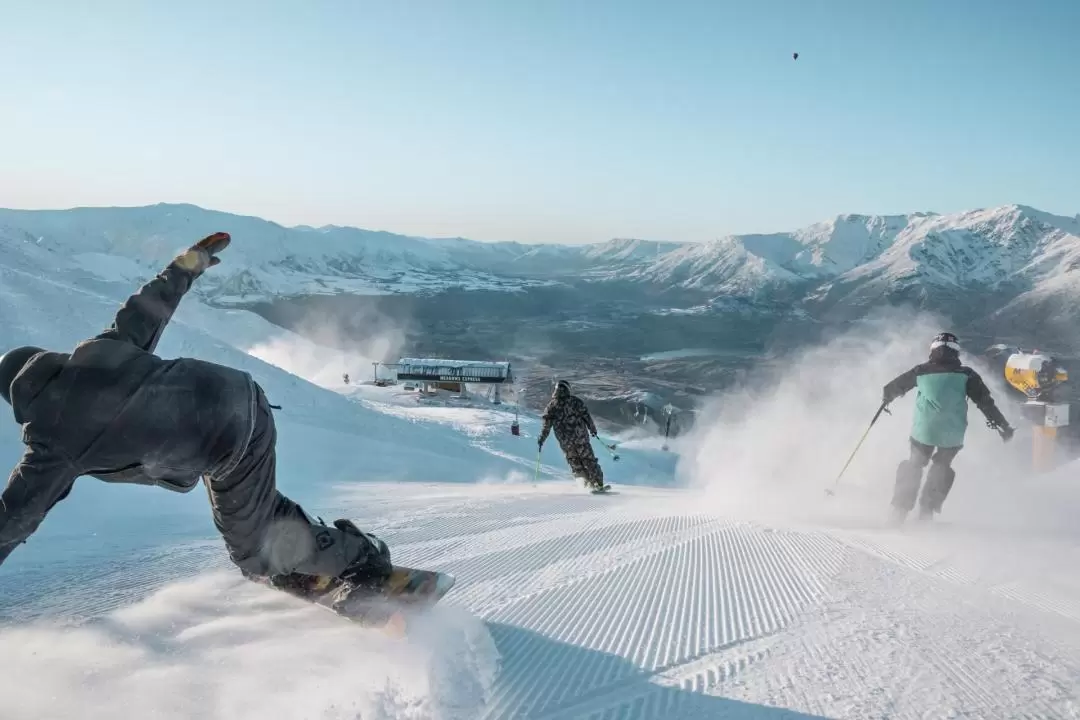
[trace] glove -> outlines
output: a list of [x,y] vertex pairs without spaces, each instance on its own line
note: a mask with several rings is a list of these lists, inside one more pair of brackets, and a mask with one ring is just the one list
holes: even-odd
[[988,428],[992,429],[1000,434],[1004,442],[1009,442],[1012,438],[1015,432],[1014,428],[1008,425],[1001,426],[996,422],[992,420],[987,420],[986,424]]
[[202,274],[205,270],[220,263],[220,259],[215,256],[231,243],[231,236],[224,232],[218,232],[204,238],[193,245],[184,253],[178,256],[174,262],[179,266],[193,273],[197,276]]

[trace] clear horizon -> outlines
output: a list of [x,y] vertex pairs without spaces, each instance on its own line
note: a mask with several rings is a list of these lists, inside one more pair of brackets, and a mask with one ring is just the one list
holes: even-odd
[[663,6],[640,2],[509,4],[472,0],[453,4],[327,3],[305,8],[243,0],[222,8],[201,0],[178,7],[110,2],[82,8],[19,7],[0,10],[0,66],[10,69],[0,86],[0,135],[5,147],[0,173],[0,205],[30,209],[182,203],[294,225],[342,225],[411,235],[554,243],[600,242],[615,237],[698,242],[725,235],[790,230],[842,214],[948,213],[1016,203],[1071,218],[1080,212],[1075,176],[1080,164],[1080,61],[1072,35],[1080,22],[1080,3],[1050,0],[1033,8],[960,0],[945,6],[926,0],[876,8],[839,0],[823,12],[791,2],[685,2]]
[[[21,211],[64,212],[83,209],[102,210],[126,210],[152,207],[156,205],[181,206],[191,206],[207,212],[215,212],[273,222],[287,229],[337,227],[376,232],[384,232],[395,235],[418,237],[435,240],[447,240],[460,239],[492,243],[506,242],[524,244],[564,244],[575,245],[598,244],[618,240],[658,241],[657,239],[637,236],[612,236],[573,243],[560,243],[554,240],[524,240],[511,238],[499,239],[487,239],[458,235],[419,235],[398,231],[393,228],[375,227],[354,224],[348,225],[329,223],[318,225],[302,222],[293,224],[283,223],[273,218],[241,212],[235,212],[224,208],[203,206],[193,203],[161,201],[139,205],[108,205],[30,208],[12,207],[0,207],[0,211]],[[1016,205],[1069,220],[1074,219],[1080,220],[1080,213],[1065,215],[1022,203],[1006,203],[1002,205],[966,208],[939,214],[947,215],[1006,207]],[[763,235],[798,231],[818,222],[826,222],[838,216],[834,215],[792,227],[752,229],[744,232],[727,234],[736,236]],[[875,216],[903,216],[925,211],[913,211],[905,213],[882,213]],[[709,242],[705,240],[662,240],[659,242]],[[871,215],[867,213],[850,212],[839,215]]]

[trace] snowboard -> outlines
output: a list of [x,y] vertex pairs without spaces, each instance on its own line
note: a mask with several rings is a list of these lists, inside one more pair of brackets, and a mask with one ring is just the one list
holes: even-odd
[[303,588],[277,586],[270,583],[269,579],[260,579],[264,584],[279,589],[332,612],[366,628],[379,629],[389,634],[400,637],[407,631],[409,616],[435,606],[454,586],[457,578],[447,573],[404,566],[394,566],[390,576],[378,587],[352,587],[337,578],[314,578],[311,584]]
[[595,495],[599,495],[606,494],[611,490],[611,484],[606,484],[601,488],[594,488],[590,489],[590,493]]

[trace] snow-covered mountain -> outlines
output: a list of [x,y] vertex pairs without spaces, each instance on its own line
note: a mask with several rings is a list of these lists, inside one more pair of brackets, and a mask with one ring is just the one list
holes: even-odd
[[133,208],[80,208],[62,211],[0,210],[0,240],[31,242],[59,253],[119,255],[155,269],[194,239],[220,228],[226,229],[239,241],[230,246],[228,267],[207,283],[206,294],[221,301],[253,301],[269,297],[340,292],[363,293],[412,292],[455,285],[469,287],[503,287],[503,282],[484,268],[512,262],[527,250],[510,244],[492,245],[459,239],[433,240],[343,227],[287,228],[262,219],[205,210],[192,205],[161,205]]
[[818,314],[901,300],[936,309],[963,310],[971,318],[1030,312],[1068,313],[1080,295],[1080,283],[1072,271],[1080,266],[1080,218],[1059,217],[1020,204],[952,214],[921,213],[887,216],[844,215],[790,232],[728,236],[702,244],[621,239],[581,246],[478,242],[460,238],[430,239],[343,227],[289,228],[257,218],[232,215],[190,205],[162,205],[134,208],[83,208],[59,211],[0,210],[0,242],[23,242],[84,261],[106,273],[115,271],[103,258],[118,255],[145,268],[155,268],[198,236],[225,228],[238,240],[202,292],[218,304],[243,304],[271,298],[336,293],[369,294],[437,292],[451,288],[513,290],[572,281],[637,285],[652,292],[674,290],[698,295],[692,307],[722,311],[734,297],[767,304],[779,301]]
[[680,246],[637,272],[634,276],[654,283],[677,284],[719,294],[752,295],[790,285],[818,286],[819,294],[840,286],[850,292],[860,285],[870,284],[880,293],[914,284],[976,289],[1027,288],[1058,280],[1073,269],[1080,254],[1080,219],[1055,216],[1024,206],[1011,206],[946,215],[923,213],[901,216],[845,215],[789,233],[729,236],[706,244]]
[[266,220],[202,209],[191,205],[160,205],[130,208],[79,208],[57,211],[0,210],[0,242],[24,242],[66,256],[93,258],[103,255],[121,256],[146,268],[156,268],[200,236],[224,227],[239,241],[230,246],[229,261],[214,278],[207,277],[205,294],[220,302],[250,302],[273,297],[336,293],[413,293],[459,287],[471,289],[514,289],[551,283],[556,278],[593,268],[611,273],[625,266],[645,263],[668,252],[678,245],[632,240],[618,240],[591,246],[526,245],[512,242],[488,243],[458,238],[431,239],[340,226],[287,228]]

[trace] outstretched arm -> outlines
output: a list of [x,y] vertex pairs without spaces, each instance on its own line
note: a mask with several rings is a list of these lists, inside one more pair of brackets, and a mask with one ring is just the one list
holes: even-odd
[[68,494],[78,474],[67,459],[38,445],[30,445],[11,474],[6,488],[0,497],[0,565],[15,548],[33,534],[51,508]]
[[883,387],[883,402],[887,405],[908,392],[916,386],[918,365],[895,378]]
[[229,236],[225,233],[217,233],[204,239],[176,258],[152,280],[145,284],[122,305],[109,329],[96,337],[129,342],[147,352],[154,352],[166,327],[176,310],[181,300],[193,283],[207,268],[220,262],[214,255],[229,244]]
[[195,278],[193,273],[183,268],[174,261],[153,279],[145,284],[122,305],[109,329],[96,337],[129,342],[147,352],[154,352],[165,328],[175,312],[182,298],[190,288]]
[[966,394],[972,400],[990,423],[996,428],[1006,429],[1010,427],[1008,422],[994,401],[990,391],[981,377],[976,371],[970,368],[964,368],[967,375]]
[[541,445],[545,442],[551,430],[553,425],[556,406],[554,402],[550,402],[542,416],[542,425],[539,437],[538,438],[538,444]]

